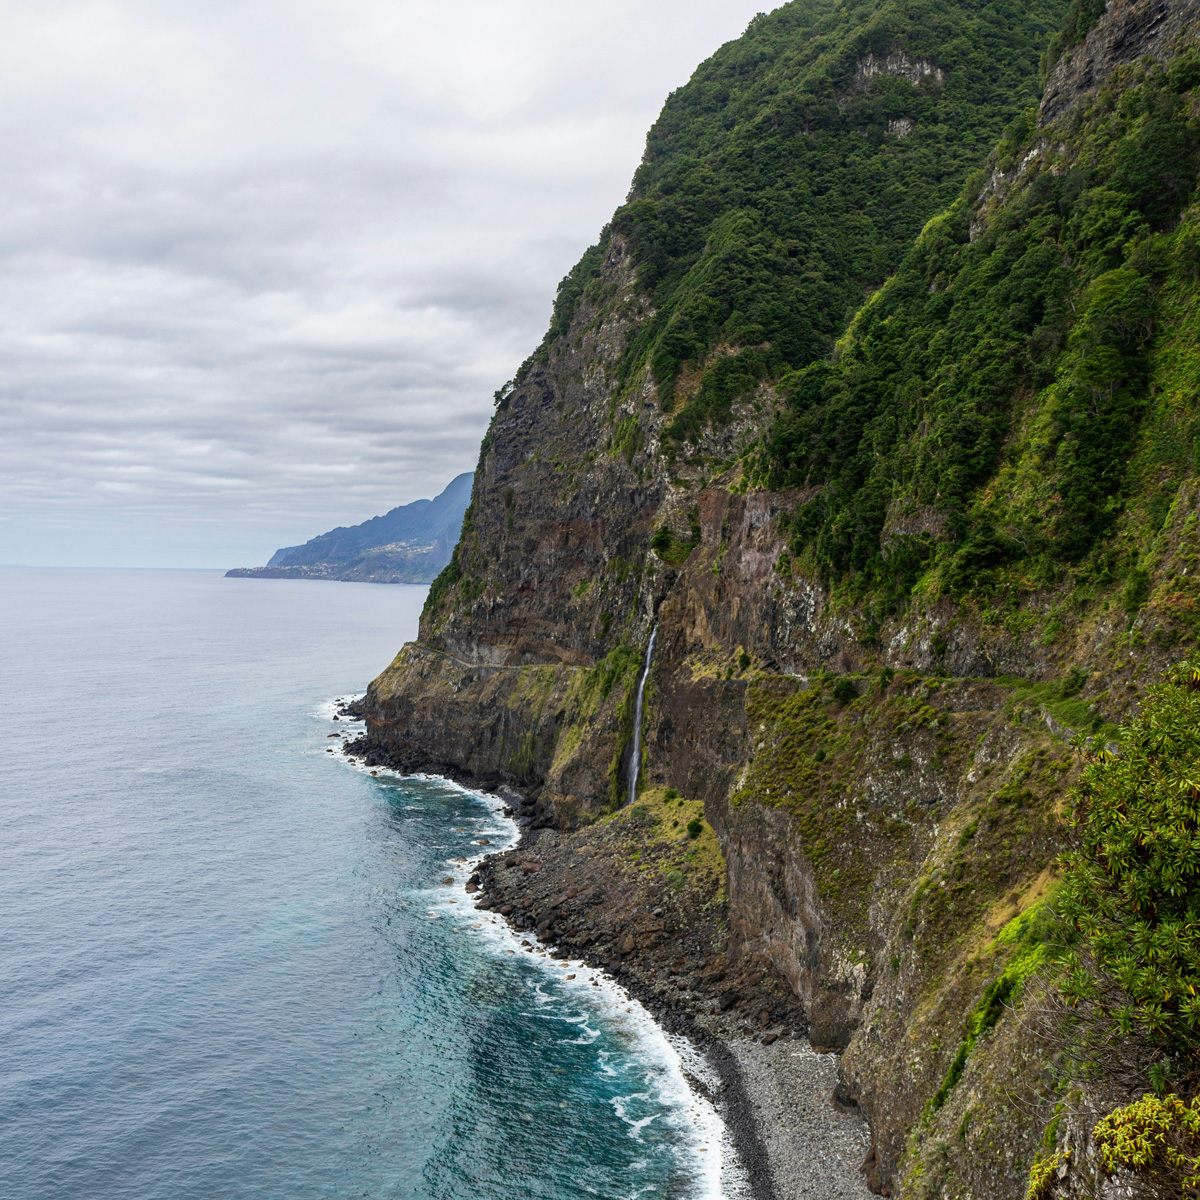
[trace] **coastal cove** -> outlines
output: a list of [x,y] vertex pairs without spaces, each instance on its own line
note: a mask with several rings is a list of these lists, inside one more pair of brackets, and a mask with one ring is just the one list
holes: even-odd
[[16,637],[6,646],[8,752],[0,769],[6,836],[0,890],[7,919],[0,939],[2,1146],[10,1197],[40,1197],[489,1196],[719,1197],[750,1194],[712,1104],[686,1083],[685,1072],[717,1092],[721,1083],[684,1041],[664,1035],[643,1008],[598,970],[550,959],[533,938],[513,934],[498,915],[477,912],[461,887],[483,852],[511,845],[517,832],[501,801],[444,780],[351,769],[337,752],[334,697],[356,693],[414,627],[425,589],[222,579],[216,572],[3,570],[0,602]]

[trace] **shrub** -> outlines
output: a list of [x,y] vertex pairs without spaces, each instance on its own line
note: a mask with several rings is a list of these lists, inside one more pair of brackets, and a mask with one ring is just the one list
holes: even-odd
[[1194,89],[1200,82],[1200,53],[1195,48],[1184,53],[1173,62],[1168,71],[1168,78],[1171,88],[1176,92],[1181,93]]
[[694,818],[687,823],[686,830],[689,838],[694,839],[698,838],[703,831],[703,821],[699,818]]
[[1070,1004],[1085,1000],[1101,1003],[1123,1034],[1137,1033],[1173,1052],[1200,1052],[1200,780],[1200,660],[1199,656],[1177,667],[1163,684],[1150,688],[1141,715],[1121,732],[1119,753],[1099,752],[1086,767],[1075,790],[1073,824],[1081,833],[1079,849],[1064,855],[1065,876],[1060,909],[1082,935],[1089,957],[1075,956],[1063,991]]
[[1144,606],[1149,597],[1150,589],[1150,577],[1149,572],[1142,568],[1135,567],[1130,572],[1122,596],[1123,607],[1127,615],[1133,616]]
[[672,566],[681,566],[686,560],[699,542],[699,530],[693,527],[693,537],[689,539],[680,539],[675,537],[667,526],[663,525],[656,529],[650,540],[650,546],[660,559]]
[[857,686],[853,680],[845,677],[838,680],[833,687],[833,698],[839,705],[847,705],[859,696]]
[[1200,1187],[1200,1098],[1186,1104],[1174,1093],[1161,1098],[1147,1093],[1137,1102],[1109,1113],[1097,1123],[1093,1136],[1101,1149],[1106,1171],[1129,1170],[1153,1180],[1165,1195],[1193,1196]]
[[422,617],[429,616],[436,612],[446,594],[458,583],[461,577],[461,573],[456,556],[454,557],[432,582],[423,605]]
[[1087,680],[1086,672],[1077,667],[1072,667],[1059,683],[1059,693],[1063,699],[1070,699],[1081,691]]
[[1053,1193],[1058,1169],[1064,1160],[1063,1153],[1056,1152],[1049,1155],[1038,1154],[1030,1173],[1025,1200],[1049,1200]]

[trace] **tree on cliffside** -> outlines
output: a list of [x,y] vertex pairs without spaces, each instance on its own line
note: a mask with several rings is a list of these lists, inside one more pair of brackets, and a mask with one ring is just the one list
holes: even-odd
[[1165,683],[1149,689],[1141,715],[1122,731],[1118,752],[1101,751],[1084,771],[1075,794],[1075,823],[1081,834],[1080,847],[1065,856],[1066,872],[1059,909],[1082,935],[1084,949],[1076,956],[1064,989],[1069,1002],[1099,1004],[1121,1034],[1143,1039],[1165,1051],[1174,1064],[1171,1074],[1190,1072],[1200,1054],[1200,657],[1194,657],[1170,672]]

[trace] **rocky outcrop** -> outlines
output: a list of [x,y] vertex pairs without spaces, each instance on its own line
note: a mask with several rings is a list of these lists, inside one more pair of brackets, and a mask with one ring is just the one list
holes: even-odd
[[754,1035],[772,1040],[806,1030],[806,1012],[768,958],[749,955],[730,945],[724,888],[724,864],[716,837],[703,820],[702,806],[664,788],[648,789],[637,803],[569,835],[550,830],[526,838],[522,851],[490,856],[468,887],[479,887],[478,907],[504,913],[516,927],[558,944],[557,957],[577,956],[608,969],[639,995],[669,1028],[712,1036]]
[[1104,13],[1082,43],[1069,49],[1050,71],[1039,111],[1039,125],[1046,126],[1062,117],[1071,107],[1103,84],[1116,68],[1147,58],[1167,61],[1178,52],[1182,39],[1191,40],[1200,21],[1200,0],[1109,0]]
[[868,54],[855,65],[855,80],[861,83],[875,78],[880,75],[890,75],[905,78],[915,85],[920,83],[926,76],[930,76],[940,83],[945,79],[945,73],[943,69],[927,59],[921,58],[912,58],[907,54],[902,52],[886,55]]

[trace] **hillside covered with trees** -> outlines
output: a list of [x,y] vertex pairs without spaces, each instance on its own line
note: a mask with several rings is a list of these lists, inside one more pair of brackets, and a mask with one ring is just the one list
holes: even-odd
[[[1198,637],[1200,630],[1200,3],[1195,0],[796,0],[754,21],[665,102],[626,202],[560,286],[548,335],[497,397],[457,550],[430,591],[419,634],[370,687],[365,758],[512,789],[541,880],[507,885],[501,858],[483,868],[484,898],[517,925],[603,964],[681,1027],[752,1049],[792,1031],[840,1056],[836,1103],[871,1127],[864,1179],[877,1193],[915,1199],[1195,1195],[1200,1185],[1200,832]],[[567,884],[578,877],[605,899],[589,918]]]

